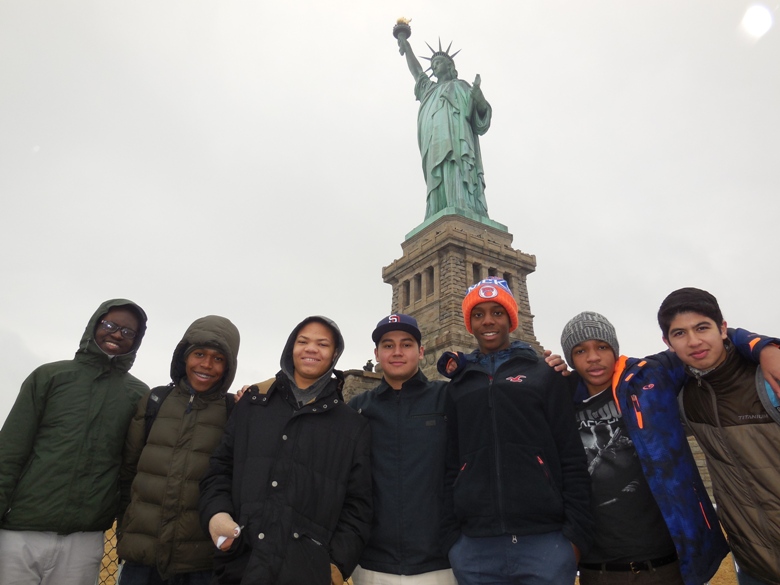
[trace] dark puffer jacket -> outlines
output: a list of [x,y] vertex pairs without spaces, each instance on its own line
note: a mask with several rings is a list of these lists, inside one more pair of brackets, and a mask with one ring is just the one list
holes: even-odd
[[[321,378],[325,383],[317,398],[301,407],[294,398],[291,378],[281,371],[265,394],[256,387],[239,401],[227,426],[224,438],[212,457],[208,471],[201,483],[201,521],[205,529],[213,515],[222,512],[230,514],[243,529],[229,551],[216,553],[214,574],[220,584],[256,583],[329,585],[331,562],[347,577],[354,569],[370,533],[372,510],[370,455],[370,432],[368,422],[340,400],[339,381],[330,377],[332,369]],[[311,318],[298,325],[290,337],[281,363],[286,363],[296,334]],[[337,332],[337,356],[344,344],[334,323],[318,317]]]
[[[212,569],[214,547],[208,534],[201,529],[198,517],[199,482],[208,467],[209,458],[221,439],[227,418],[225,395],[235,377],[240,338],[238,330],[228,319],[218,316],[208,316],[197,320],[189,327],[174,352],[171,364],[171,380],[175,385],[161,406],[145,442],[145,416],[149,395],[141,400],[128,432],[121,475],[123,500],[130,502],[121,524],[118,551],[120,558],[156,568],[164,580],[175,574]],[[209,347],[218,350],[226,356],[226,368],[220,383],[205,392],[194,392],[186,382],[185,354],[190,347]]]
[[[84,531],[101,531],[111,527],[119,509],[119,474],[122,448],[130,421],[138,401],[149,388],[129,373],[146,329],[146,315],[140,307],[126,299],[113,299],[102,304],[89,320],[74,359],[46,364],[39,367],[26,379],[0,434],[0,528],[11,530],[50,531],[65,534]],[[139,318],[139,330],[131,351],[121,356],[109,357],[94,342],[94,332],[100,318],[118,306],[132,310]]]

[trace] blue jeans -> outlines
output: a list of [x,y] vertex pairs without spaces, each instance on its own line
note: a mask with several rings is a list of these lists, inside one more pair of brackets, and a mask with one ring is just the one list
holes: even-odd
[[566,539],[560,531],[542,534],[472,538],[462,534],[450,550],[449,557],[452,568],[459,585],[573,585],[577,571],[575,556],[571,542]]
[[118,585],[208,585],[211,581],[212,575],[212,571],[203,571],[175,574],[166,580],[162,579],[156,568],[127,561],[122,564],[122,569],[119,578]]

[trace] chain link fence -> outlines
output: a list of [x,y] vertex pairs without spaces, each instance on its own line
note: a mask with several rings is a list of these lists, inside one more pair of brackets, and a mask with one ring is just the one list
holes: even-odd
[[98,581],[98,585],[116,585],[119,575],[119,562],[116,550],[116,523],[114,526],[105,533],[104,554],[101,565],[101,569]]

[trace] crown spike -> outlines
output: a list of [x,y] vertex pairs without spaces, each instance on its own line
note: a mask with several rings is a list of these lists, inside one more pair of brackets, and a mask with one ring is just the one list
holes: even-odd
[[441,41],[440,36],[438,40],[438,45],[439,49],[435,50],[427,42],[425,43],[431,52],[431,57],[421,57],[431,62],[431,66],[434,59],[438,57],[448,58],[453,64],[454,62],[453,58],[461,51],[459,50],[452,54],[448,54],[452,46],[452,41],[449,45],[446,50],[442,49]]

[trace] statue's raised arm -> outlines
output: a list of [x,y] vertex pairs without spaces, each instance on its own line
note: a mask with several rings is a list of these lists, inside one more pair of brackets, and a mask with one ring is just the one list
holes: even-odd
[[406,57],[406,62],[411,73],[415,80],[423,73],[423,68],[413,53],[407,38],[403,35],[399,35],[398,40],[399,51],[401,55]]
[[432,53],[431,57],[422,57],[430,61],[430,70],[436,81],[428,77],[414,54],[408,41],[411,31],[408,21],[401,19],[392,31],[397,40],[400,54],[406,58],[407,65],[415,81],[415,97],[420,103],[418,115],[418,140],[427,187],[426,219],[440,212],[451,213],[465,212],[488,218],[484,191],[484,177],[478,136],[484,135],[490,127],[492,110],[481,89],[481,77],[477,75],[472,86],[457,77],[454,60],[456,53],[449,54],[450,46],[443,50],[440,41],[438,51],[428,46]]

